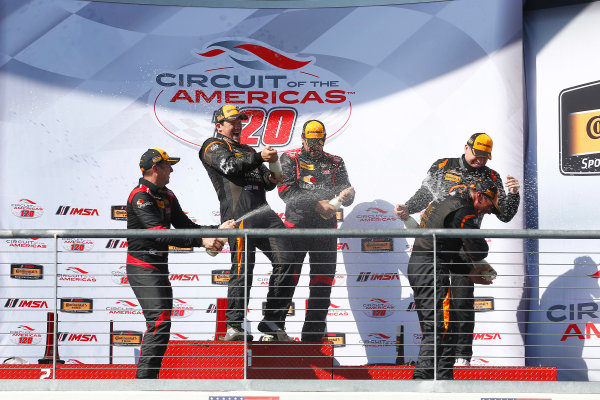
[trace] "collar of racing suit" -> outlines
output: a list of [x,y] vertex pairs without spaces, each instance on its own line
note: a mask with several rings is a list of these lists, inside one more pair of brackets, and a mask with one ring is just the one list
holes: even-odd
[[139,178],[139,185],[142,186],[142,185],[148,187],[153,195],[158,195],[162,194],[167,191],[167,187],[160,188],[151,182],[143,178]]
[[477,167],[473,167],[467,163],[465,158],[464,154],[460,157],[459,161],[460,167],[470,172],[474,172],[479,170],[483,167],[475,168]]
[[309,154],[305,149],[303,145],[301,148],[301,156],[314,162],[316,162],[322,158],[325,157],[325,153],[323,151],[321,154],[318,158],[314,159],[311,159]]

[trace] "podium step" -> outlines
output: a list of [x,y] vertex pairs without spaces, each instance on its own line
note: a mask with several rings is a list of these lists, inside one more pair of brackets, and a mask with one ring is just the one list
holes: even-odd
[[[246,379],[308,379],[331,380],[405,380],[412,379],[414,366],[381,365],[377,366],[334,366],[333,347],[332,342],[316,343],[293,342],[289,343],[266,342],[181,341],[171,341],[168,346],[159,376],[160,379],[244,379],[244,367],[247,366]],[[557,371],[555,367],[454,367],[454,380],[533,381],[557,381]],[[58,364],[56,368],[56,379],[135,379],[136,365],[122,364]],[[0,365],[0,379],[52,379],[52,365],[29,364]],[[248,363],[243,363],[246,356]]]

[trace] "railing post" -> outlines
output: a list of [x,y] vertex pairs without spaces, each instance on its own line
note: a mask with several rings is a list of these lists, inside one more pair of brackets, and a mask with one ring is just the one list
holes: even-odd
[[54,273],[55,271],[54,280],[54,297],[53,301],[54,305],[54,317],[55,315],[53,326],[53,340],[52,347],[53,345],[52,363],[53,367],[52,376],[52,380],[56,379],[56,367],[57,345],[57,340],[58,334],[57,330],[58,324],[58,312],[57,308],[58,294],[58,234],[54,234]]
[[433,309],[434,315],[433,334],[434,342],[433,351],[434,381],[437,380],[437,316],[437,255],[436,238],[436,234],[434,233],[432,234],[433,246],[433,269],[434,267],[433,276]]
[[244,372],[243,379],[247,380],[248,356],[247,352],[248,348],[248,339],[247,334],[248,330],[246,325],[248,321],[247,319],[248,297],[248,235],[246,231],[244,234],[244,273],[244,317],[243,321],[244,337]]

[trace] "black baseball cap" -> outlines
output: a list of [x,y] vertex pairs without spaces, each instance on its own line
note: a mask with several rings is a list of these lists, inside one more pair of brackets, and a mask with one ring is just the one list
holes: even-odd
[[151,169],[153,165],[157,164],[163,161],[165,161],[171,165],[178,163],[181,159],[178,157],[171,157],[163,150],[159,148],[152,148],[143,153],[140,159],[139,165],[142,172]]
[[469,187],[491,199],[495,209],[494,214],[502,214],[498,204],[498,188],[495,182],[491,178],[487,177],[472,177],[472,181]]
[[221,107],[214,112],[213,117],[212,123],[220,123],[224,121],[232,121],[238,119],[245,120],[249,119],[247,115],[240,112],[238,108],[230,104],[226,104]]

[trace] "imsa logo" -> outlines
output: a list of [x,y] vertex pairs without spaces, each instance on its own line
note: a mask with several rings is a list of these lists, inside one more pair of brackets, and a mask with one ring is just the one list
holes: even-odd
[[374,273],[370,272],[360,272],[356,280],[357,282],[378,281],[388,281],[399,280],[399,275],[397,272],[391,273]]
[[68,333],[70,332],[59,332],[58,337],[58,342],[98,342],[97,336],[94,334]]
[[10,277],[13,279],[36,280],[43,279],[43,265],[31,264],[11,264],[11,268]]
[[118,249],[116,248],[123,249],[127,249],[128,247],[128,243],[126,240],[116,239],[109,239],[105,247],[105,248],[110,249]]
[[43,300],[24,299],[14,298],[9,298],[5,303],[4,308],[22,308],[45,309],[49,308],[47,301]]
[[76,207],[71,208],[70,206],[66,206],[60,205],[55,214],[58,215],[68,215],[91,216],[99,216],[98,210],[90,208],[74,208]]

